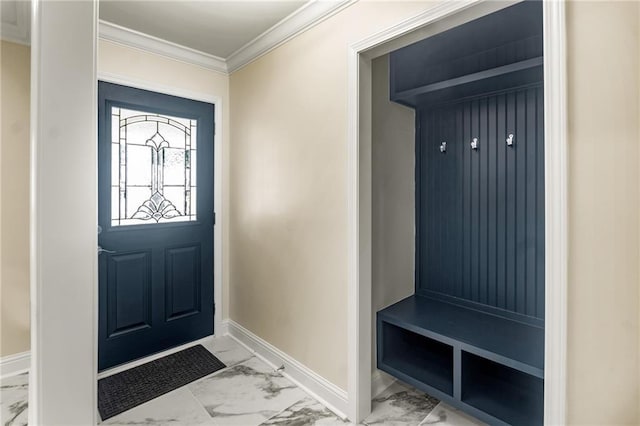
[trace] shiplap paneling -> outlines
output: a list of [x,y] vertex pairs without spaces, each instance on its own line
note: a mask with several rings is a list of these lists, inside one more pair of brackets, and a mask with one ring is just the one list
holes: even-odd
[[[544,149],[543,86],[529,87],[434,107],[418,109],[417,156],[417,241],[417,293],[450,297],[542,321],[544,317]],[[514,146],[507,146],[506,138],[510,133],[514,133]],[[478,150],[473,150],[469,144],[474,137],[478,137]],[[446,153],[439,152],[441,142],[447,142]]]

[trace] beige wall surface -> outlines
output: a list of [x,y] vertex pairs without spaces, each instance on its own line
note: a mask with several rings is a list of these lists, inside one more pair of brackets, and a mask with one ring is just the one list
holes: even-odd
[[[342,388],[346,388],[346,317],[347,305],[346,225],[347,46],[426,7],[424,3],[359,2],[231,75],[233,151],[232,155],[231,286],[230,317]],[[638,423],[638,335],[639,269],[638,172],[638,4],[634,2],[578,2],[568,4],[570,160],[570,216],[568,413],[571,424]]]
[[375,328],[376,312],[414,293],[415,229],[415,110],[389,101],[389,56],[385,55],[372,61],[372,271],[372,368],[376,370],[376,339]]
[[572,2],[567,5],[569,109],[569,210],[568,415],[572,424],[639,424],[638,359],[639,241],[639,147],[638,100],[640,71],[639,66],[639,15],[637,2]]
[[0,325],[0,357],[28,351],[30,347],[30,338],[29,323],[30,319],[29,280],[29,173],[30,59],[30,47],[4,41],[0,41],[0,50],[0,121],[1,127],[0,154]]
[[347,387],[347,106],[347,49],[350,44],[431,6],[436,3],[399,2],[359,2],[295,38],[247,66],[233,73],[230,77],[232,150],[231,155],[231,252],[230,317],[256,334],[343,389]]
[[228,264],[228,252],[229,232],[228,219],[229,193],[228,189],[229,177],[229,143],[229,77],[224,74],[148,52],[104,40],[99,40],[98,49],[98,76],[106,74],[123,77],[136,81],[152,83],[161,87],[170,88],[211,96],[220,97],[222,104],[222,123],[216,123],[216,132],[222,135],[222,186],[223,198],[222,202],[223,232],[222,238],[223,250],[222,264],[223,276],[222,291],[223,295],[222,306],[222,314],[225,319],[228,311]]

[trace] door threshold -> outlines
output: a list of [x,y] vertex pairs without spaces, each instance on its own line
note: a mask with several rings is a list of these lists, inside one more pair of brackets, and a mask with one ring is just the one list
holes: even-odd
[[97,374],[97,379],[99,380],[141,365],[180,351],[200,344],[204,344],[212,341],[216,334],[212,334],[212,335],[165,350],[148,356],[107,369]]

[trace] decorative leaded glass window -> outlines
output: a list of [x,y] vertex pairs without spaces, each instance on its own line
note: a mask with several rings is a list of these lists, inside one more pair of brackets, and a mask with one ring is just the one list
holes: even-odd
[[115,226],[186,221],[196,221],[196,142],[197,120],[150,113],[112,106],[112,147],[111,168],[112,204],[111,225]]

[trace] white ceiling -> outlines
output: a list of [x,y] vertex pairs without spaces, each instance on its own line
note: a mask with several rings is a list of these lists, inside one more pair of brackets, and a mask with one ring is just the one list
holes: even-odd
[[200,1],[186,0],[178,1],[156,0],[100,0],[99,11],[100,19],[171,42],[222,58],[226,58],[252,40],[304,5],[308,0],[220,1],[216,0]]
[[[100,0],[100,11],[99,38],[112,41],[224,73],[231,73],[270,51],[289,39],[314,26],[325,18],[354,3],[358,0]],[[30,45],[30,0],[0,0],[0,39]]]

